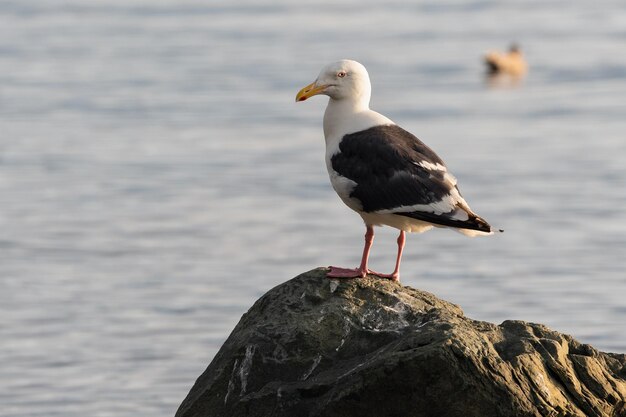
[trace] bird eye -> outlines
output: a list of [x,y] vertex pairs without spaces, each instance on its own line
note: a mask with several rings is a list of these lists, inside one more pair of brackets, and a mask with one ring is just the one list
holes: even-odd
[[348,74],[344,71],[341,71],[337,73],[337,77],[342,78],[346,76]]

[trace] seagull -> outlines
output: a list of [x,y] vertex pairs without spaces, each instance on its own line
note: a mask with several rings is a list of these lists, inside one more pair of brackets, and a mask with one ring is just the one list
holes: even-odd
[[[489,235],[495,232],[485,220],[474,213],[459,192],[456,179],[448,170],[442,159],[420,140],[385,116],[370,109],[371,85],[368,73],[364,66],[356,61],[344,59],[330,64],[323,68],[314,82],[302,88],[296,95],[296,103],[317,95],[327,95],[329,99],[323,121],[326,150],[326,164],[332,187],[345,204],[360,215],[366,225],[365,242],[361,262],[358,268],[345,268],[330,266],[326,277],[333,278],[363,278],[369,274],[399,282],[401,260],[407,233],[420,233],[435,227],[451,228],[469,236]],[[395,268],[391,274],[378,273],[369,269],[368,260],[374,237],[374,226],[389,226],[399,230]]]

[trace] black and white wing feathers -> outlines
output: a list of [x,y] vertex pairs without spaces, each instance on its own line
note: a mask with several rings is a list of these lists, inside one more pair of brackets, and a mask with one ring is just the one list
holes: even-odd
[[339,145],[339,151],[330,158],[333,170],[356,184],[350,193],[350,198],[357,200],[365,213],[396,214],[439,225],[462,229],[469,229],[488,233],[492,230],[487,222],[472,212],[458,190],[455,178],[450,174],[441,158],[415,136],[396,125],[381,125],[344,136]]

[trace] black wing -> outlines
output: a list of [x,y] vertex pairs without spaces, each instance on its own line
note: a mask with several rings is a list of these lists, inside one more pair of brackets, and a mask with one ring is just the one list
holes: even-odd
[[[376,212],[383,211],[447,226],[485,231],[490,231],[490,226],[471,211],[457,189],[454,177],[449,174],[442,159],[431,149],[409,132],[396,125],[382,125],[344,136],[339,146],[339,152],[332,156],[331,161],[332,167],[338,174],[355,182],[356,185],[349,196],[360,201],[363,211],[368,212]],[[406,209],[413,206],[419,206],[412,210]]]

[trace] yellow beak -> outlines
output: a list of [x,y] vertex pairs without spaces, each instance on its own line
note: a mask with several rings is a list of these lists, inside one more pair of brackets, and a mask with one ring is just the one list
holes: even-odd
[[327,85],[321,85],[319,86],[314,82],[304,87],[297,93],[296,98],[296,102],[303,101],[313,96],[322,93],[326,89]]

